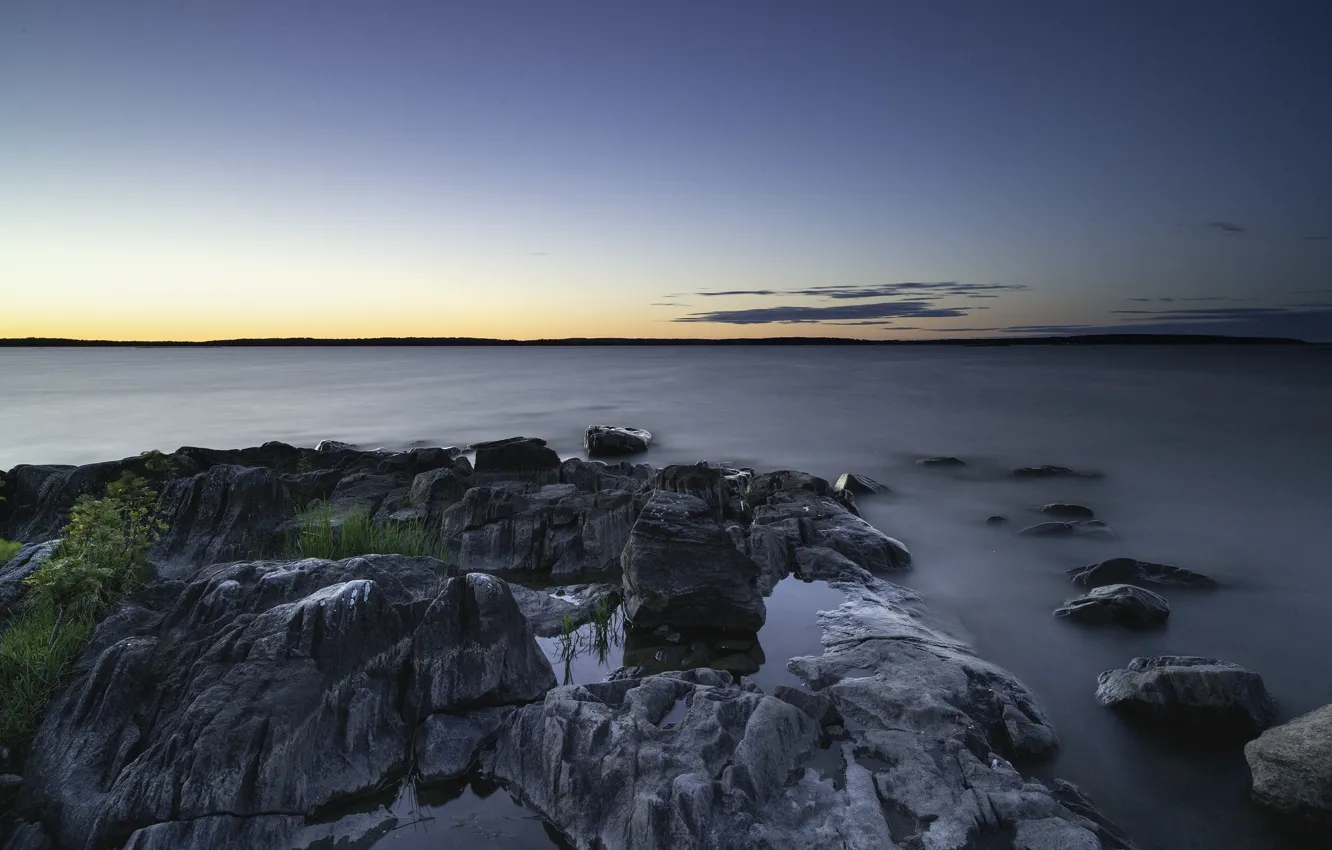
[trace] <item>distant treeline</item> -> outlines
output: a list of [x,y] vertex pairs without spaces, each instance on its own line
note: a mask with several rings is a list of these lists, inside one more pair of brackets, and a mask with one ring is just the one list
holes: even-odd
[[203,347],[353,347],[454,346],[459,347],[592,346],[938,346],[1123,345],[1305,345],[1304,341],[1290,338],[1176,334],[1134,334],[1107,333],[1070,336],[911,340],[877,340],[813,337],[779,337],[743,339],[568,338],[564,339],[508,340],[462,337],[393,337],[346,339],[297,338],[243,339],[203,341],[122,341],[49,338],[18,338],[0,339],[0,347],[137,347],[160,348]]

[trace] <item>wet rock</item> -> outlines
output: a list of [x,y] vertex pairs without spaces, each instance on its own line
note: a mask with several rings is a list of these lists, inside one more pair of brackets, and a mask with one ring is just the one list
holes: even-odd
[[58,539],[23,546],[8,560],[0,563],[0,632],[6,618],[16,612],[27,587],[24,582],[44,563],[53,555],[60,542]]
[[807,497],[803,494],[831,499],[840,504],[844,510],[856,513],[854,490],[834,487],[824,479],[803,472],[788,470],[778,470],[753,477],[748,483],[744,495],[744,502],[751,512],[762,506],[784,502],[794,498],[803,500]]
[[750,555],[761,567],[764,587],[771,586],[796,569],[819,572],[831,567],[822,553],[807,554],[802,565],[801,549],[817,547],[834,551],[864,570],[881,573],[909,569],[911,565],[911,554],[901,542],[883,533],[855,514],[847,510],[841,502],[808,489],[774,490],[755,510],[749,536]]
[[[786,809],[786,780],[817,748],[820,726],[804,712],[780,700],[734,686],[730,677],[717,671],[697,671],[558,688],[541,703],[518,710],[501,730],[490,770],[559,828],[576,846],[623,850],[664,850],[681,847],[711,849],[770,846],[750,839],[750,830],[769,821],[768,809]],[[829,829],[825,846],[835,844],[845,829]]]
[[844,721],[831,698],[821,693],[814,693],[784,685],[778,685],[773,688],[773,696],[802,710],[823,727],[842,725]]
[[622,647],[622,660],[625,665],[641,668],[645,674],[705,668],[724,671],[736,678],[756,674],[767,660],[756,634],[730,633],[723,636],[691,634],[687,637],[672,630],[655,629],[651,632],[631,628],[624,633]]
[[839,478],[833,488],[837,491],[844,491],[860,495],[878,494],[891,492],[890,488],[869,477],[853,473],[844,473]]
[[1129,558],[1114,558],[1086,567],[1069,570],[1068,574],[1073,583],[1083,587],[1094,587],[1103,585],[1123,583],[1202,588],[1213,588],[1218,585],[1213,579],[1198,573],[1178,567],[1141,561]]
[[1322,824],[1332,826],[1332,705],[1328,705],[1268,730],[1245,745],[1244,752],[1253,777],[1252,796],[1257,803],[1278,812]]
[[501,482],[467,490],[461,501],[445,510],[442,517],[442,533],[446,542],[449,561],[463,571],[539,573],[565,577],[601,573],[617,567],[635,517],[634,495],[624,491],[580,492],[572,485],[541,485],[518,482]]
[[296,506],[287,488],[271,468],[220,465],[194,476],[171,480],[159,495],[158,510],[167,527],[150,552],[150,559],[162,575],[183,577],[199,565],[268,555],[280,550],[288,523],[294,514]]
[[1016,468],[1007,473],[1007,477],[1019,479],[1081,478],[1097,478],[1102,477],[1102,473],[1096,472],[1074,470],[1067,467],[1052,465],[1042,465],[1040,466]]
[[605,616],[614,612],[621,600],[621,589],[618,585],[606,584],[590,584],[566,586],[543,590],[531,589],[515,584],[510,586],[511,592],[536,635],[543,637],[552,637],[563,633],[566,623],[576,628],[590,622],[597,613]]
[[560,461],[558,454],[547,446],[544,440],[537,438],[515,437],[506,439],[473,444],[471,448],[476,451],[475,472],[479,474],[517,476],[552,483],[557,480]]
[[648,449],[652,441],[652,434],[646,430],[621,426],[594,425],[587,428],[584,437],[584,447],[591,456],[608,456],[641,453]]
[[1156,593],[1127,584],[1117,584],[1097,587],[1084,596],[1071,600],[1054,612],[1054,616],[1094,625],[1116,623],[1132,627],[1146,627],[1164,624],[1169,617],[1170,609],[1167,600]]
[[1125,669],[1107,671],[1099,675],[1096,696],[1097,703],[1134,717],[1164,726],[1178,733],[1219,742],[1254,738],[1273,721],[1276,715],[1276,706],[1257,673],[1233,663],[1195,656],[1135,657]]
[[916,462],[920,465],[930,467],[959,467],[967,465],[964,461],[956,457],[950,456],[936,456],[921,459]]
[[839,552],[823,546],[800,546],[795,549],[796,566],[794,572],[797,577],[806,581],[820,580],[827,581],[857,581],[868,574],[863,568]]
[[571,458],[560,464],[559,483],[572,484],[580,490],[587,492],[598,492],[606,490],[623,490],[636,493],[657,471],[649,464],[632,464],[626,461],[610,464],[600,461],[586,461],[579,458]]
[[1001,515],[991,515],[986,520],[986,526],[1001,526],[1006,525],[1010,522],[1007,518]]
[[[340,561],[241,562],[205,569],[196,580],[146,588],[135,616],[107,618],[90,644],[91,666],[54,700],[32,745],[19,806],[20,817],[45,825],[58,847],[113,846],[166,834],[165,842],[141,846],[214,846],[194,837],[214,817],[236,818],[247,837],[263,817],[285,812],[301,821],[337,802],[368,794],[406,769],[417,724],[432,712],[461,713],[539,697],[554,677],[505,583],[486,575],[448,579],[445,565],[428,557],[368,556]],[[257,839],[243,846],[284,846]]]
[[477,761],[480,751],[491,744],[503,722],[514,709],[508,706],[480,710],[467,715],[433,714],[426,719],[416,741],[416,765],[422,781],[429,783],[456,778],[465,775]]
[[413,479],[408,498],[412,508],[423,519],[429,523],[436,524],[441,522],[444,510],[461,500],[471,485],[470,475],[455,468],[451,466],[422,472]]
[[759,566],[736,549],[729,536],[714,519],[710,506],[696,497],[661,490],[652,495],[634,525],[621,558],[625,615],[636,626],[649,629],[664,624],[680,630],[699,629],[755,633],[764,623],[766,612],[757,584]]
[[218,848],[263,848],[267,850],[367,850],[396,827],[398,819],[382,808],[373,812],[349,815],[330,823],[310,823],[303,817],[279,814],[239,817],[225,814],[205,817],[193,820],[162,823],[136,831],[125,845],[125,850],[214,850]]
[[317,452],[322,454],[334,452],[350,452],[359,451],[360,447],[354,444],[335,440],[320,440],[313,449]]
[[714,518],[719,521],[726,520],[748,522],[748,514],[744,499],[745,488],[750,480],[751,470],[716,467],[703,462],[698,464],[666,466],[658,470],[642,489],[648,492],[660,490],[687,495],[700,499],[708,506]]
[[1048,515],[1071,520],[1089,520],[1094,519],[1094,513],[1091,509],[1081,505],[1068,503],[1051,503],[1039,507],[1035,510]]
[[1105,523],[1094,520],[1072,522],[1050,521],[1027,527],[1018,532],[1019,536],[1038,537],[1074,537],[1109,540],[1118,538],[1114,532]]
[[1033,820],[1022,820],[1017,825],[1013,845],[1014,850],[1102,850],[1102,843],[1093,832],[1075,823],[1060,817],[1050,817]]

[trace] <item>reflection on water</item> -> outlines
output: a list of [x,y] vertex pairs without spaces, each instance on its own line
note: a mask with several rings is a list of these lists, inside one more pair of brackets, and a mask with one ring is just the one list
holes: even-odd
[[571,847],[547,821],[525,808],[500,786],[477,777],[424,789],[410,782],[404,784],[389,810],[399,819],[397,828],[372,846],[381,850],[438,850],[443,847],[460,847],[469,850],[528,850],[532,848],[552,848],[567,850]]

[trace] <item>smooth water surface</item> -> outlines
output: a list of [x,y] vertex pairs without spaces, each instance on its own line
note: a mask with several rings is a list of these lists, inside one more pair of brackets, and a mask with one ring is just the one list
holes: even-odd
[[[1326,845],[1282,833],[1247,801],[1247,768],[1238,749],[1198,753],[1144,734],[1095,705],[1096,674],[1145,654],[1201,654],[1235,661],[1260,671],[1287,719],[1332,701],[1332,573],[1326,552],[1332,505],[1332,353],[1323,348],[668,348],[114,349],[0,350],[0,464],[89,462],[186,444],[227,447],[277,440],[308,445],[325,438],[396,448],[417,440],[450,445],[519,434],[544,437],[564,456],[580,455],[582,428],[593,423],[632,424],[655,432],[650,462],[730,461],[760,469],[795,468],[832,478],[846,471],[862,472],[892,486],[894,494],[860,500],[865,518],[911,547],[917,567],[900,580],[922,592],[931,611],[987,658],[1012,670],[1041,696],[1063,739],[1061,754],[1039,771],[1075,780],[1147,850],[1312,848]],[[1167,629],[1149,632],[1081,628],[1053,618],[1050,611],[1075,593],[1063,570],[1120,555],[1177,564],[1209,574],[1225,584],[1213,593],[1166,590],[1173,612]],[[769,598],[769,623],[760,634],[760,686],[795,682],[784,666],[790,655],[818,651],[813,611],[836,605],[835,590],[788,580]],[[1013,531],[1040,518],[1028,508],[1051,500],[1086,503],[1120,535],[1116,541],[1021,539]],[[1104,471],[1103,480],[1015,481],[1000,477],[1006,468],[1045,463]],[[571,681],[596,680],[637,646],[611,646],[606,660],[580,655],[570,665]],[[961,470],[923,469],[914,459],[936,453],[960,456],[970,464]],[[1006,530],[983,525],[993,512],[1014,520]],[[476,800],[503,809],[503,791]]]

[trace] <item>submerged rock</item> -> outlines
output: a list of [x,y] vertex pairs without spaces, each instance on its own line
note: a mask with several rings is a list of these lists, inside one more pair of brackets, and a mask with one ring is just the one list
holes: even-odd
[[999,526],[1006,525],[1010,522],[1007,518],[1001,515],[991,515],[986,519],[985,524],[988,526]]
[[1103,585],[1124,583],[1203,588],[1214,588],[1218,583],[1207,576],[1182,568],[1125,558],[1114,558],[1087,567],[1071,569],[1067,573],[1073,583],[1083,587],[1094,587]]
[[916,464],[929,467],[960,467],[966,465],[965,461],[953,456],[936,456],[919,459]]
[[1103,672],[1098,678],[1097,703],[1134,717],[1166,726],[1179,733],[1215,741],[1247,740],[1256,736],[1276,718],[1276,705],[1257,673],[1233,663],[1195,656],[1135,657],[1126,668]]
[[1007,473],[1007,477],[1019,479],[1068,478],[1101,478],[1103,473],[1095,472],[1074,470],[1067,467],[1052,465],[1042,465],[1038,466],[1017,468]]
[[641,453],[648,449],[653,439],[652,434],[646,430],[621,426],[595,425],[587,427],[584,437],[584,446],[590,456],[609,456]]
[[1027,527],[1018,532],[1019,536],[1040,537],[1079,537],[1097,539],[1117,539],[1115,533],[1105,523],[1094,520],[1072,522],[1050,521]]
[[1332,705],[1328,705],[1270,729],[1245,745],[1244,752],[1252,774],[1252,797],[1258,803],[1272,810],[1332,827]]
[[503,581],[484,575],[448,579],[443,563],[427,558],[369,556],[341,561],[245,562],[214,567],[192,582],[150,586],[143,599],[165,601],[165,608],[133,607],[101,624],[90,646],[91,667],[54,701],[33,743],[18,809],[25,820],[44,824],[56,846],[208,847],[216,836],[238,836],[241,846],[294,846],[291,838],[279,838],[267,819],[282,815],[293,820],[281,826],[281,836],[314,827],[308,818],[331,804],[370,793],[407,768],[416,726],[437,711],[459,714],[537,698],[554,684],[554,674]]
[[891,492],[890,488],[867,476],[851,473],[845,473],[840,476],[835,485],[834,490],[849,492],[860,495],[878,494]]
[[543,590],[531,589],[515,584],[510,586],[511,592],[536,635],[543,637],[551,637],[561,634],[567,625],[577,628],[592,620],[596,615],[607,616],[615,611],[621,601],[621,587],[610,584],[589,584],[560,587]]
[[1035,508],[1039,512],[1064,519],[1081,520],[1089,520],[1094,519],[1094,511],[1082,505],[1067,503],[1051,503]]
[[767,613],[757,585],[758,565],[736,549],[730,537],[714,519],[709,505],[696,497],[660,490],[652,495],[634,525],[622,556],[625,617],[636,626],[647,629],[666,624],[678,630],[696,629],[755,633],[763,624]]
[[1055,616],[1089,624],[1100,625],[1114,623],[1135,627],[1144,627],[1164,624],[1171,612],[1166,599],[1148,590],[1125,584],[1099,586],[1083,596],[1069,601],[1054,612]]

